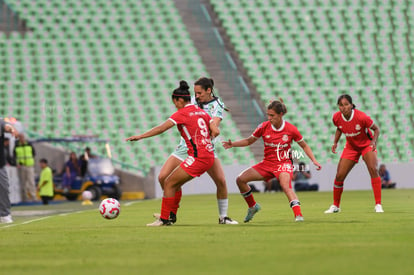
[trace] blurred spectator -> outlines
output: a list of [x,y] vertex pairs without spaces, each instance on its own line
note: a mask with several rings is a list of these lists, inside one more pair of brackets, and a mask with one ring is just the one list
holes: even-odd
[[0,119],[0,223],[12,223],[13,221],[11,215],[11,204],[9,196],[9,180],[7,172],[5,167],[6,163],[4,152],[4,137],[4,132],[11,132],[14,136],[18,134],[17,130],[12,126],[8,124],[2,119]]
[[64,192],[68,192],[71,188],[72,183],[77,179],[75,178],[81,175],[80,160],[79,162],[76,155],[74,152],[70,152],[69,160],[65,163],[65,171],[63,177],[62,187],[63,187]]
[[80,161],[80,174],[83,178],[86,174],[88,169],[88,162],[90,158],[95,158],[96,156],[91,153],[91,149],[88,147],[86,147],[85,150],[84,154],[81,155],[79,159]]
[[265,189],[264,187],[264,192],[269,192],[273,191],[278,192],[282,191],[280,184],[277,178],[273,178],[263,182]]
[[318,184],[310,184],[309,181],[310,177],[311,179],[311,174],[309,170],[309,169],[304,162],[300,162],[297,168],[298,169],[294,169],[292,180],[294,181],[294,185],[295,191],[317,191],[319,188]]
[[6,165],[15,166],[16,166],[16,162],[14,157],[12,153],[11,155],[10,148],[10,139],[6,137],[4,139],[4,150]]
[[54,188],[52,172],[51,168],[48,165],[48,161],[45,159],[41,159],[39,163],[40,163],[41,171],[40,177],[38,185],[39,196],[41,197],[43,205],[44,204],[45,205],[49,204],[49,200],[53,200],[54,192]]
[[385,165],[383,164],[381,164],[379,168],[379,174],[381,178],[382,183],[382,187],[383,189],[390,188],[394,188],[396,187],[396,183],[395,182],[391,182],[390,174],[388,170],[387,170]]
[[22,199],[24,202],[31,201],[36,201],[37,197],[36,197],[35,174],[34,169],[35,159],[35,150],[31,143],[27,141],[24,133],[20,133],[18,137],[19,138],[15,145],[14,151],[14,155],[16,160],[17,167],[19,180],[21,188],[22,195]]

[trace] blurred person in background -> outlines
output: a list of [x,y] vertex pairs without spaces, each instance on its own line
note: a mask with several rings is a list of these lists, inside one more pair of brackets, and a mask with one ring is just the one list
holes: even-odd
[[19,180],[21,189],[21,193],[23,202],[33,201],[37,200],[36,194],[35,177],[35,172],[34,168],[35,162],[35,150],[31,143],[27,141],[24,133],[20,133],[14,149],[14,154],[16,161],[18,173]]
[[42,203],[45,205],[49,204],[49,200],[53,200],[54,192],[54,188],[52,171],[50,167],[49,168],[47,159],[41,159],[39,162],[40,166],[42,170],[41,171],[40,177],[37,189],[42,200]]
[[6,158],[4,148],[4,133],[7,132],[11,133],[13,136],[17,136],[18,134],[17,130],[10,124],[6,123],[3,119],[0,118],[0,147],[1,145],[0,152],[0,223],[12,223],[13,221],[11,215],[11,205],[9,195],[9,180],[5,166],[6,164]]

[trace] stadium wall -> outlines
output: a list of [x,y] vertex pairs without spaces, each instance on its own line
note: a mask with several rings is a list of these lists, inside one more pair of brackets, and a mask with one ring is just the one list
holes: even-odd
[[[412,178],[413,163],[385,163],[390,173],[392,181],[397,183],[397,188],[414,188],[414,181]],[[362,161],[355,165],[353,169],[349,174],[345,182],[345,190],[371,190],[371,183],[369,175],[364,162]],[[319,183],[319,191],[332,191],[333,182],[335,177],[337,165],[335,164],[324,164],[322,171],[316,171],[315,167],[310,167],[312,177],[309,183]],[[183,195],[198,194],[216,194],[216,189],[215,184],[206,173],[199,178],[194,179],[190,182],[184,185],[183,190]],[[248,165],[229,165],[223,167],[224,169],[229,193],[240,193],[235,182],[236,177],[245,169],[249,167]],[[159,165],[152,170],[154,182],[153,182],[155,191],[154,196],[156,198],[162,198],[162,191],[157,180],[157,177],[161,168]],[[262,192],[264,188],[263,182],[259,181],[257,182],[252,182],[255,186],[258,189]],[[152,197],[152,194],[147,194],[148,198]]]

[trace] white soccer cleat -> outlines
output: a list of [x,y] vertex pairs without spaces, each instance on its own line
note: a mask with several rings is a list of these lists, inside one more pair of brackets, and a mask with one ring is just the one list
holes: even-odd
[[340,208],[335,205],[331,205],[329,209],[323,212],[326,214],[337,213],[339,213],[341,211]]
[[234,220],[233,220],[229,217],[225,216],[227,217],[219,218],[219,224],[230,224],[235,225],[233,224],[238,224],[238,222]]
[[154,218],[159,219],[161,218],[161,214],[159,213],[154,213],[153,216]]
[[13,221],[11,215],[7,215],[7,216],[0,217],[0,223],[13,223]]
[[302,216],[296,216],[295,218],[295,222],[303,222],[304,221],[304,217]]
[[159,219],[156,220],[152,223],[146,225],[146,226],[151,227],[167,226],[171,225],[172,223],[168,221],[164,222],[163,220]]
[[375,212],[378,213],[384,213],[384,211],[381,204],[376,204],[375,207]]

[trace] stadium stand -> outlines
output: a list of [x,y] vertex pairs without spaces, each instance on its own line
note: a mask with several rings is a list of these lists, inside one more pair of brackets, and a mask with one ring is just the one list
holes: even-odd
[[210,0],[215,12],[262,99],[266,102],[278,95],[284,99],[288,107],[287,119],[297,125],[321,162],[334,162],[330,149],[334,132],[331,117],[336,110],[336,98],[343,93],[348,93],[353,96],[356,106],[370,115],[381,128],[382,134],[378,148],[380,162],[412,162],[414,148],[413,68],[414,45],[409,31],[414,23],[414,4],[409,1],[378,1],[282,0],[251,1],[247,0]]
[[[133,0],[119,1],[75,0],[61,1],[6,0],[9,7],[23,19],[31,30],[23,35],[16,32],[0,35],[0,91],[8,96],[0,97],[0,105],[6,114],[19,118],[30,131],[45,137],[62,137],[72,135],[93,135],[110,140],[114,159],[120,162],[125,169],[148,171],[152,166],[162,164],[179,142],[179,134],[175,131],[132,145],[126,144],[124,138],[150,128],[165,120],[175,109],[170,100],[170,93],[181,78],[191,82],[203,75],[208,75],[172,1]],[[219,145],[218,154],[224,164],[250,164],[254,159],[249,147],[227,153]],[[223,137],[240,138],[240,134],[229,113],[221,126]],[[92,151],[100,153],[101,149],[91,144]]]

